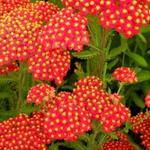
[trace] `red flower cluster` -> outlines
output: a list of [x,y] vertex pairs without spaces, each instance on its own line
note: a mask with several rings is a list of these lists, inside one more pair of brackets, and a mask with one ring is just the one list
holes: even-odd
[[14,118],[10,118],[10,119],[1,123],[0,124],[0,149],[4,149],[11,150],[11,149],[16,150],[27,150],[31,149],[35,150],[46,150],[46,144],[50,143],[51,141],[51,139],[47,138],[43,131],[43,114],[39,113],[34,113],[31,118],[23,114],[21,114]]
[[0,16],[8,12],[9,12],[14,9],[20,6],[25,6],[31,1],[29,0],[0,0]]
[[73,102],[73,97],[72,99],[71,93],[64,92],[60,92],[54,99],[54,103],[49,109],[46,114],[44,124],[45,132],[50,138],[54,139],[58,139],[62,140],[63,139],[69,141],[73,141],[77,139],[77,137],[90,130],[91,128],[91,121],[89,116],[87,112],[83,106],[83,108],[77,105]]
[[113,138],[109,138],[107,142],[103,145],[103,149],[106,150],[135,150],[135,149],[130,142],[127,135],[125,133],[118,131],[115,132],[115,133],[118,138],[117,141],[112,139]]
[[137,82],[137,78],[136,74],[131,68],[125,67],[121,67],[117,68],[113,73],[113,77],[116,79],[114,80],[117,80],[124,83],[133,83]]
[[[8,14],[3,15],[2,19],[0,21],[0,50],[1,48],[0,55],[0,66],[10,63],[12,61],[18,60],[23,61],[27,59],[32,52],[33,54],[34,49],[34,45],[36,41],[37,35],[36,33],[37,29],[42,25],[35,23],[33,17],[28,14],[30,10],[26,9],[22,9],[21,7],[12,11]],[[30,21],[31,19],[32,21],[32,22]]]
[[133,36],[134,35],[139,33],[140,31],[140,26],[148,24],[150,21],[150,13],[147,2],[146,4],[141,1],[133,0],[134,1],[128,0],[116,0],[118,1],[110,0],[106,0],[106,4],[104,8],[106,8],[100,14],[100,23],[106,28],[115,28],[116,30],[117,31],[122,33],[128,38]]
[[116,127],[120,127],[123,123],[129,120],[130,116],[130,112],[128,108],[127,108],[122,104],[115,104],[117,105],[112,104],[110,106],[109,104],[106,108],[105,106],[104,109],[101,114],[101,122],[103,126],[103,128],[105,132],[109,132],[114,131]]
[[150,123],[150,118],[149,114],[147,114],[141,113],[131,118],[131,122],[133,123],[132,127],[133,125],[132,129],[133,127],[133,132],[137,134],[140,134],[140,137],[142,141],[142,145],[147,149],[145,150],[150,150],[150,143],[149,145],[150,141],[150,127],[149,129]]
[[102,10],[100,3],[102,3],[98,0],[91,0],[93,1],[89,0],[61,0],[63,5],[68,6],[66,7],[70,6],[75,8],[76,9],[81,11],[81,13],[86,14],[90,13],[91,14],[95,15],[100,12],[101,12],[101,8]]
[[91,88],[98,89],[102,88],[103,84],[101,80],[98,79],[100,78],[93,76],[88,76],[85,78],[81,79],[77,82],[75,84],[78,89],[78,87],[83,88]]
[[110,95],[103,90],[102,87],[102,82],[96,78],[94,77],[88,77],[78,81],[76,84],[77,87],[73,90],[73,97],[75,102],[82,107],[85,107],[89,114],[90,114],[91,118],[92,119],[100,121],[102,124],[105,132],[109,132],[114,131],[116,127],[120,127],[125,121],[129,120],[130,114],[130,112],[128,108],[121,104],[118,104],[114,105],[112,101],[110,99]]
[[111,141],[104,144],[103,149],[104,150],[135,150],[135,149],[128,141],[124,141],[120,140],[122,141]]
[[93,0],[62,0],[62,3],[66,6],[70,6],[75,8],[76,9],[81,11],[81,13],[87,14],[89,13],[93,15],[99,14],[99,17],[100,23],[104,28],[109,29],[116,29],[118,32],[123,34],[128,38],[132,37],[134,35],[139,33],[140,31],[140,26],[149,24],[150,20],[150,11],[148,6],[149,2],[148,0],[131,0]]
[[[0,65],[6,64],[10,62],[12,60],[18,60],[23,61],[27,59],[32,53],[36,51],[35,44],[36,46],[37,34],[41,26],[43,23],[43,21],[48,21],[52,15],[56,13],[59,9],[55,5],[40,1],[42,2],[33,3],[35,4],[30,3],[25,7],[20,7],[13,10],[9,13],[3,15],[1,20],[0,21],[0,46],[1,50],[0,55]],[[44,10],[44,11],[41,10],[45,9]]]
[[7,74],[10,72],[13,72],[19,70],[19,66],[14,62],[6,65],[2,65],[4,66],[0,67],[0,75]]
[[47,101],[54,97],[55,95],[55,89],[51,86],[47,84],[45,84],[41,83],[43,84],[39,84],[37,85],[32,87],[29,91],[27,97],[27,101],[28,103],[32,103],[32,102],[36,104],[37,105],[41,104],[43,101]]
[[64,8],[55,15],[52,16],[47,25],[43,27],[39,35],[39,39],[38,41],[40,45],[43,45],[44,49],[57,49],[57,48],[66,50],[70,50],[81,51],[83,47],[83,45],[87,45],[89,42],[88,32],[87,32],[86,28],[87,24],[87,20],[86,17],[82,16],[78,13],[75,13],[73,9],[69,8]]
[[55,14],[59,11],[59,7],[55,5],[52,3],[47,2],[43,1],[38,1],[36,2],[31,4],[30,2],[30,5],[27,7],[31,7],[32,11],[35,11],[36,13],[36,17],[40,20],[46,22],[48,22],[54,14]]
[[145,100],[145,104],[149,109],[150,107],[150,91],[148,91],[147,95],[144,100]]
[[70,62],[71,60],[70,55],[68,51],[65,51],[61,49],[56,49],[44,50],[40,47],[39,47],[36,52],[36,54],[31,56],[29,59],[28,63],[29,67],[28,71],[32,73],[35,80],[40,80],[55,81],[56,84],[61,84],[63,81],[64,76],[68,73],[67,72],[70,68]]

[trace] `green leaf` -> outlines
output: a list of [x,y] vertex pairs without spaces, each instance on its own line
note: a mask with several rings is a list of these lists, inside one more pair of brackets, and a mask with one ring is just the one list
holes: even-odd
[[59,150],[59,146],[58,143],[52,143],[48,148],[48,150]]
[[99,47],[100,47],[101,35],[102,34],[100,34],[102,29],[100,25],[99,26],[99,21],[97,17],[94,17],[90,15],[88,15],[87,17],[88,19],[88,24],[89,22],[88,27],[88,28],[91,38],[91,42],[94,46]]
[[127,50],[128,44],[127,43],[127,39],[126,39],[122,37],[121,37],[120,41],[121,39],[121,45],[118,47],[112,49],[109,54],[108,59],[111,59],[119,55],[123,52]]
[[99,54],[98,53],[98,52],[94,50],[85,50],[81,52],[71,52],[71,55],[77,58],[82,59],[89,59]]
[[137,106],[143,109],[144,107],[145,109],[145,105],[143,99],[140,98],[137,94],[133,93],[132,95],[132,99]]
[[150,71],[144,70],[140,71],[137,75],[138,77],[138,81],[141,82],[145,81],[150,80]]
[[131,52],[127,52],[129,53],[126,53],[132,60],[140,66],[144,67],[148,67],[148,64],[144,57],[136,53]]
[[108,63],[108,69],[112,69],[112,67],[113,67],[118,63],[119,59],[120,58],[117,58]]
[[146,45],[147,41],[146,38],[141,34],[136,35],[141,39],[141,41],[145,43]]
[[131,128],[132,130],[132,126],[131,122],[127,121],[125,124],[125,126],[123,130],[125,133],[128,133]]
[[118,137],[115,132],[108,133],[108,135],[114,140],[118,140]]
[[[38,109],[34,106],[27,104],[29,105],[26,104],[22,106],[21,111],[23,113],[29,114],[36,110],[37,112]],[[38,106],[37,105],[37,107],[38,107]]]

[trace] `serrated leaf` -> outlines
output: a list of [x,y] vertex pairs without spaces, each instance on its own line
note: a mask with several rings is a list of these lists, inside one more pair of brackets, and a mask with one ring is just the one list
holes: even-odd
[[137,75],[138,77],[138,81],[141,82],[145,81],[150,80],[150,71],[144,70],[140,71]]
[[140,66],[144,67],[148,67],[148,64],[144,57],[136,53],[131,52],[127,52],[129,53],[126,53],[132,60]]
[[88,20],[88,28],[91,38],[92,41],[91,41],[93,44],[94,45],[97,47],[100,47],[101,36],[100,32],[101,33],[102,28],[99,24],[99,22],[98,18],[90,15],[87,16]]
[[128,46],[127,41],[128,40],[122,37],[121,38],[121,45],[118,47],[112,49],[109,54],[108,59],[111,59],[121,54],[122,52],[126,51],[126,50]]
[[71,55],[77,58],[82,59],[89,59],[99,54],[98,53],[98,52],[94,50],[85,50],[81,52],[72,52]]

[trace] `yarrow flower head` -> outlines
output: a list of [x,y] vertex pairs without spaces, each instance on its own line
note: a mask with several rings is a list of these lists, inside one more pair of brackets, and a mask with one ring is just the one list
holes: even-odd
[[142,142],[140,143],[147,149],[145,150],[149,150],[150,148],[149,144],[150,142],[150,127],[149,129],[150,123],[150,117],[149,112],[143,113],[144,112],[137,114],[138,115],[132,117],[131,119],[132,125],[132,131],[137,134],[140,134],[140,138]]
[[89,114],[90,114],[91,118],[96,120],[100,121],[100,117],[101,113],[103,110],[103,108],[109,104],[110,104],[110,101],[109,94],[102,89],[102,81],[98,78],[94,76],[90,77],[86,77],[82,79],[75,83],[76,87],[73,91],[72,96],[73,94],[73,99],[77,104],[78,105],[82,107],[85,107]]
[[136,74],[137,73],[133,72],[135,71],[128,67],[120,67],[114,70],[116,71],[113,72],[113,76],[115,80],[125,83],[134,83],[138,81]]
[[40,24],[34,22],[34,18],[33,17],[28,9],[23,9],[20,7],[19,7],[10,12],[10,13],[3,15],[1,20],[0,21],[0,49],[1,47],[0,56],[0,66],[10,63],[13,59],[14,62],[16,60],[25,61],[34,50],[34,45],[36,42],[37,36],[36,32],[38,31],[41,26]]
[[87,15],[85,14],[99,15],[99,21],[102,26],[107,29],[116,29],[117,32],[122,33],[125,37],[129,38],[139,33],[140,32],[140,28],[142,25],[146,25],[149,24],[150,20],[150,11],[148,5],[150,3],[149,0],[142,0],[144,1],[138,0],[91,0],[62,0],[62,2],[66,7],[70,6],[76,9],[76,10],[80,10],[81,13]]
[[43,1],[38,1],[36,2],[31,4],[30,2],[30,6],[27,7],[29,7],[33,10],[31,11],[35,11],[36,13],[36,17],[40,20],[45,22],[46,23],[50,20],[52,16],[58,12],[60,10],[58,6],[57,6],[52,3],[47,2]]
[[135,150],[135,148],[131,145],[132,144],[127,141],[111,141],[106,143],[105,143],[103,147],[103,150]]
[[[43,22],[47,22],[50,18],[53,15],[59,10],[58,7],[53,4],[44,2],[40,1],[42,2],[32,3],[28,3],[28,5],[13,9],[13,10],[6,14],[5,14],[1,17],[0,24],[0,46],[1,50],[0,55],[0,65],[6,64],[13,60],[25,61],[29,58],[31,54],[36,51],[36,47],[37,45],[36,41],[38,36],[38,33],[43,25]],[[44,11],[41,10],[45,9],[44,10]]]
[[130,113],[129,109],[122,104],[118,104],[114,105],[115,104],[111,104],[106,107],[104,107],[104,109],[101,114],[101,124],[102,122],[104,132],[110,132],[114,131],[117,127],[119,127],[124,123],[130,119]]
[[40,104],[44,101],[48,101],[54,97],[55,95],[55,89],[51,86],[47,84],[41,83],[43,84],[39,84],[32,87],[29,91],[27,97],[27,101],[28,103],[32,103],[32,102],[36,104],[36,105]]
[[61,84],[63,82],[63,78],[65,77],[67,73],[70,68],[70,64],[71,58],[69,52],[61,49],[52,49],[48,50],[48,49],[44,51],[42,47],[39,47],[34,55],[31,56],[28,61],[29,68],[28,71],[32,73],[34,79],[37,80],[42,80],[53,81],[57,84]]
[[55,98],[54,100],[55,102],[47,112],[45,116],[44,128],[46,133],[48,137],[50,137],[54,139],[62,140],[73,141],[77,139],[77,137],[81,135],[87,131],[91,130],[91,121],[89,116],[85,108],[83,108],[75,104],[72,99],[71,93],[65,92],[60,92]]
[[90,14],[94,15],[98,14],[101,10],[101,8],[100,1],[98,0],[81,0],[83,1],[79,0],[61,0],[63,5],[67,6],[67,7],[69,6],[74,8],[75,9],[80,10],[81,13],[87,15],[85,14]]
[[144,100],[145,102],[146,107],[150,108],[150,91],[148,91],[147,95]]
[[49,20],[48,24],[44,26],[39,34],[39,38],[38,41],[40,45],[43,45],[44,49],[59,49],[70,50],[81,51],[83,47],[83,45],[87,45],[89,43],[89,39],[87,29],[86,30],[87,25],[87,21],[86,17],[82,16],[79,13],[75,13],[73,9],[69,8],[64,8],[55,15],[54,14],[50,20]]
[[113,29],[113,28],[120,33],[121,33],[126,36],[125,37],[129,38],[140,32],[140,26],[149,24],[150,20],[150,11],[148,5],[142,1],[132,0],[134,1],[128,0],[116,0],[118,1],[110,0],[106,0],[106,2],[105,2],[102,0],[101,1],[101,2],[104,6],[102,7],[105,8],[101,12],[99,16],[100,20],[100,24],[107,29]]
[[47,137],[46,136],[43,131],[43,116],[45,116],[41,113],[32,113],[34,114],[30,117],[26,115],[22,114],[19,114],[17,117],[8,119],[9,120],[0,123],[0,149],[15,149],[24,150],[31,149],[42,150],[46,150],[46,144],[50,144],[52,140]]
[[75,83],[76,87],[79,88],[77,87],[84,88],[93,88],[97,89],[102,88],[103,85],[101,80],[97,77],[93,76],[88,76],[84,78],[79,80],[79,81]]
[[1,16],[6,13],[10,12],[12,10],[21,6],[25,6],[24,7],[28,4],[29,4],[30,0],[0,0],[0,16]]

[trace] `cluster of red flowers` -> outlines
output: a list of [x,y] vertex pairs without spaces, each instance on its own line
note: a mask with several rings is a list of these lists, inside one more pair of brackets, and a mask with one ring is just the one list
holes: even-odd
[[11,118],[8,120],[1,123],[0,124],[0,149],[9,150],[32,150],[30,149],[37,150],[46,150],[46,144],[47,144],[51,143],[51,139],[44,134],[43,123],[44,122],[42,113],[32,113],[34,114],[30,117],[26,115],[22,114],[20,114],[16,117],[15,118]]
[[60,11],[58,7],[53,4],[42,1],[34,3],[29,3],[26,5],[22,5],[22,7],[17,7],[13,10],[8,13],[2,14],[0,22],[0,66],[7,65],[15,61],[28,62],[29,67],[28,71],[32,73],[35,80],[44,80],[53,81],[57,84],[61,84],[65,75],[70,68],[70,62],[71,58],[68,50],[82,51],[83,45],[87,45],[89,41],[88,33],[86,28],[87,24],[87,20],[86,17],[82,16],[78,13],[76,13],[73,9],[69,8],[65,8]]
[[[65,136],[67,135],[71,135],[70,139],[72,139],[72,135],[76,140],[78,134],[79,135],[82,133],[91,129],[90,126],[90,120],[96,120],[102,123],[104,132],[110,132],[114,131],[116,127],[119,127],[130,118],[130,112],[128,108],[127,108],[122,104],[113,104],[111,100],[110,99],[110,95],[102,89],[102,82],[96,77],[88,77],[81,79],[75,84],[76,86],[72,93],[62,92],[48,102],[47,101],[46,107],[42,110],[45,111],[47,115],[46,124],[45,126],[49,136],[53,133],[52,129],[56,127],[64,120],[65,124],[69,128],[69,132],[70,132],[70,128],[72,125],[72,133],[68,134],[68,132],[63,127],[62,130],[58,129],[60,128],[54,129],[54,130],[58,130],[57,135],[52,135],[56,137],[58,138],[56,139],[69,139]],[[70,123],[69,123],[71,118],[71,120],[74,118],[78,119],[77,120]],[[84,118],[85,117],[85,122],[82,122],[80,118]],[[67,114],[69,114],[72,116],[65,118]],[[79,129],[78,124],[79,122],[82,129]],[[75,115],[75,111],[78,112],[76,117]],[[65,112],[65,116],[62,116],[63,112]],[[84,128],[85,124],[89,128]],[[52,128],[51,129],[49,133],[48,128]],[[56,122],[57,118],[60,121]],[[62,134],[62,132],[66,133],[67,134]],[[62,127],[64,124],[62,123]],[[84,113],[85,116],[83,116]]]
[[30,103],[35,103],[36,105],[40,104],[44,101],[48,101],[49,100],[55,96],[55,89],[51,86],[47,84],[41,83],[43,84],[39,84],[37,85],[32,87],[29,91],[27,97],[27,102]]
[[11,11],[12,10],[20,6],[25,6],[31,1],[29,0],[0,0],[0,16]]
[[104,150],[135,150],[135,148],[127,141],[111,141],[106,143],[105,142],[103,149]]
[[100,3],[100,1],[98,0],[60,0],[63,2],[61,3],[68,7],[69,6],[73,7],[78,10],[80,10],[82,14],[87,14],[89,13],[94,15],[98,14],[101,10],[102,9]]
[[36,12],[36,16],[38,19],[39,20],[44,21],[46,23],[50,21],[51,17],[55,14],[60,10],[58,6],[57,6],[52,3],[41,1],[36,1],[38,2],[28,4],[27,8],[28,6],[31,10]]
[[[18,8],[8,14],[3,15],[2,19],[0,21],[0,49],[1,47],[0,56],[0,65],[2,65],[10,63],[12,61],[18,60],[23,61],[27,59],[32,52],[33,54],[34,48],[33,44],[34,46],[37,36],[37,35],[35,31],[40,27],[40,25],[34,22],[34,20],[32,16],[29,17],[28,14],[29,13],[28,8],[26,12],[25,10],[27,9]],[[32,20],[33,22],[29,21]]]
[[63,78],[67,73],[70,68],[70,63],[71,59],[70,55],[68,51],[65,51],[61,49],[45,50],[45,51],[39,47],[35,55],[31,56],[28,61],[29,71],[30,72],[32,73],[34,79],[36,80],[40,80],[55,81],[56,84],[60,84],[63,82]]
[[76,9],[80,10],[82,14],[83,13],[85,14],[89,13],[93,15],[99,14],[99,16],[100,24],[107,29],[113,29],[113,27],[117,31],[124,34],[127,38],[131,37],[134,35],[139,33],[140,31],[140,26],[149,24],[150,20],[150,11],[148,6],[149,2],[150,1],[145,0],[145,1],[136,0],[130,1],[132,0],[99,0],[101,1],[95,0],[91,0],[93,1],[87,0],[62,0],[62,2],[64,5],[73,7]]
[[136,74],[134,71],[135,70],[130,69],[132,68],[126,67],[120,67],[114,70],[116,71],[112,72],[114,73],[112,74],[115,79],[115,80],[119,81],[123,83],[134,83],[138,81]]
[[133,125],[132,124],[133,128],[132,126],[133,129],[132,129],[134,133],[139,134],[140,134],[140,136],[142,143],[141,141],[142,145],[147,149],[145,150],[150,150],[150,127],[149,129],[150,123],[150,116],[148,112],[144,113],[142,112],[140,113],[135,116],[131,118],[131,121]]
[[130,113],[129,109],[122,104],[115,104],[117,105],[112,104],[110,106],[109,104],[106,108],[105,106],[104,109],[101,114],[101,122],[103,126],[105,132],[107,132],[114,131],[116,127],[119,127],[130,118]]
[[83,45],[87,45],[89,43],[89,39],[88,34],[86,27],[87,25],[87,21],[86,17],[82,16],[78,13],[74,13],[76,12],[72,9],[70,8],[65,8],[60,11],[50,19],[47,25],[43,27],[39,35],[39,43],[44,46],[44,49],[54,49],[59,48],[67,50],[71,50],[80,51],[83,49]]
[[71,93],[65,92],[61,92],[53,99],[54,103],[47,111],[47,112],[45,116],[45,120],[44,124],[45,132],[48,136],[54,139],[58,139],[62,140],[63,139],[69,141],[73,141],[77,139],[77,137],[83,134],[87,131],[91,130],[91,122],[90,117],[88,113],[84,107],[83,108],[74,103],[72,98]]
[[130,142],[127,136],[127,135],[122,132],[117,131],[116,133],[115,131],[115,133],[118,138],[118,140],[117,141],[112,139],[108,139],[108,143],[107,141],[103,146],[103,150],[135,150],[135,149]]

